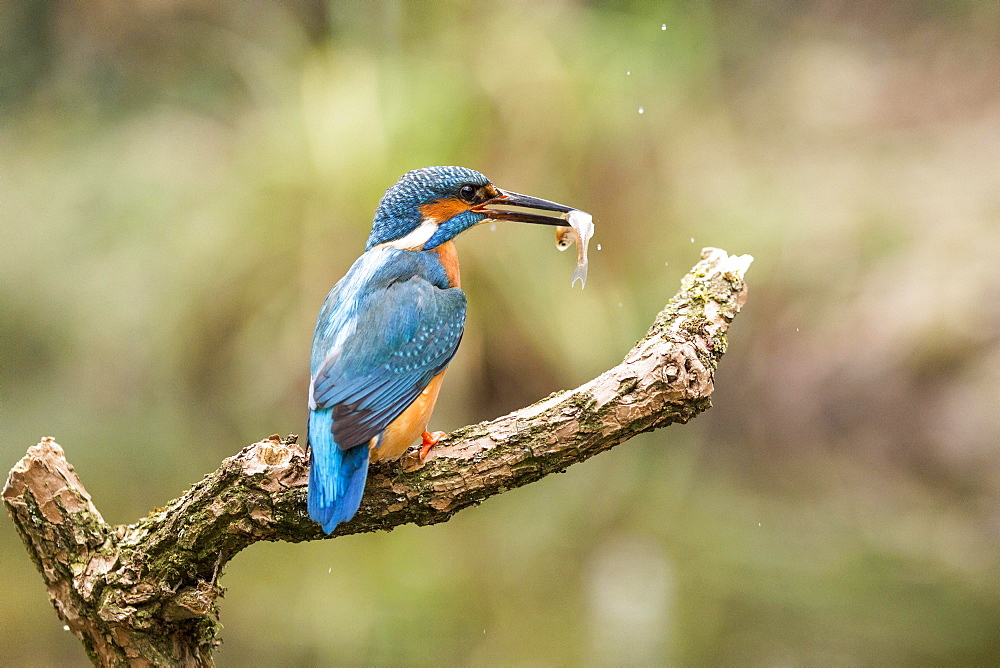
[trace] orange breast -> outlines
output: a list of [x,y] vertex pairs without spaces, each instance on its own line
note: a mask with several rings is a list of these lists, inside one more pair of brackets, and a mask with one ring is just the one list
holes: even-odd
[[441,371],[431,381],[415,401],[396,418],[386,429],[380,447],[371,449],[371,458],[373,462],[382,459],[394,460],[400,458],[425,430],[438,396],[445,372]]
[[460,275],[459,264],[456,247],[452,241],[447,241],[431,251],[437,253],[440,261],[445,270],[448,279],[452,287],[460,287]]

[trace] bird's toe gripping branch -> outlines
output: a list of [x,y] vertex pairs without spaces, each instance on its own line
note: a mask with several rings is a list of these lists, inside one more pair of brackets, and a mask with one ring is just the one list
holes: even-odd
[[421,436],[422,442],[419,452],[419,459],[422,463],[425,461],[431,449],[447,436],[446,432],[440,431],[428,432],[424,431]]

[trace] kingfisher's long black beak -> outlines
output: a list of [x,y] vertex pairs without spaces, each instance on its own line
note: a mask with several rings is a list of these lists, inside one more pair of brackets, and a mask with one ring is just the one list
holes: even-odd
[[561,226],[567,225],[567,216],[574,208],[542,199],[498,189],[500,195],[472,208],[474,212],[487,214],[489,219]]

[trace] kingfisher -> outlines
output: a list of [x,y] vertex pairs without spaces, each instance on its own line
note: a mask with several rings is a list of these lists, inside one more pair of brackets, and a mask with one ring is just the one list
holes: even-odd
[[453,239],[462,232],[485,221],[509,221],[564,226],[571,207],[497,188],[482,173],[458,166],[437,166],[408,171],[379,201],[365,251],[327,295],[318,317],[311,350],[308,439],[311,463],[308,487],[308,515],[328,534],[355,515],[362,497],[370,462],[399,459],[419,437],[421,461],[444,433],[425,431],[447,368],[462,338],[466,316],[466,297],[460,286],[459,264]]

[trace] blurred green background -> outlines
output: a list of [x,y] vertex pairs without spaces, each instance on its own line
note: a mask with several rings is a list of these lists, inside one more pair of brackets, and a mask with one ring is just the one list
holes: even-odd
[[[126,524],[171,499],[242,446],[273,433],[304,433],[308,356],[315,316],[327,291],[362,250],[378,196],[408,168],[456,163],[481,170],[502,187],[574,205],[594,213],[597,225],[587,290],[569,289],[574,253],[557,254],[550,230],[520,225],[481,226],[458,240],[470,310],[467,330],[431,427],[450,429],[503,414],[613,366],[642,334],[706,245],[754,255],[748,305],[732,329],[712,411],[685,425],[646,435],[560,475],[500,496],[441,525],[299,545],[256,544],[229,564],[219,665],[371,665],[1000,664],[1000,2],[848,2],[252,2],[241,0],[10,0],[0,5],[0,461],[4,472],[43,435],[57,437],[108,521]],[[0,521],[0,665],[84,665],[83,649],[58,620],[9,520]]]

